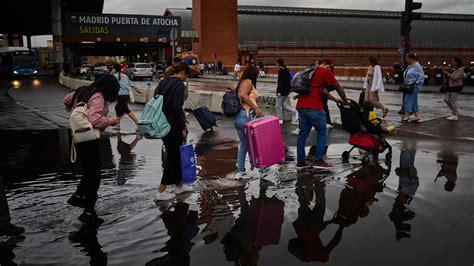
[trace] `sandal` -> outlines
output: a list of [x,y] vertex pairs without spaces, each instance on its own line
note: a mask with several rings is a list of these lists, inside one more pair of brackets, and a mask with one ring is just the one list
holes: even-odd
[[408,118],[407,120],[402,119],[400,122],[400,123],[405,124],[409,122]]
[[420,120],[421,119],[414,119],[410,121],[410,123],[417,124],[421,123]]
[[386,107],[383,111],[383,117],[384,119],[387,115],[389,111],[388,107],[387,109]]

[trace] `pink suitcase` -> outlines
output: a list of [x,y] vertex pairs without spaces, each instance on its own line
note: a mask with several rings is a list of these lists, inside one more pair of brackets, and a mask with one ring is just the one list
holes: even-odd
[[271,116],[265,117],[253,120],[244,124],[244,128],[246,136],[246,141],[248,153],[250,157],[251,166],[260,168],[267,167],[283,162],[285,158],[283,139],[278,118]]

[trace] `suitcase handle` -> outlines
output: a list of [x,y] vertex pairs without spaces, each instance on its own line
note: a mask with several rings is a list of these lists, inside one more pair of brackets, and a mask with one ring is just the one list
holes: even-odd
[[196,108],[194,104],[189,100],[187,100],[188,103],[191,108],[191,109],[193,112]]
[[[255,166],[256,165],[255,160],[255,156],[253,142],[251,136],[249,136],[249,143],[251,155],[251,160],[250,160],[252,168],[252,170]],[[252,120],[256,119],[256,117],[251,118],[251,120],[247,122],[247,131],[249,135],[250,133],[250,124]]]

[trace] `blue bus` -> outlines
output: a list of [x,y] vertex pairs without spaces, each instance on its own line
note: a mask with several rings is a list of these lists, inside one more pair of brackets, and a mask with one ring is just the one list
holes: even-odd
[[0,76],[6,76],[10,77],[21,76],[29,76],[37,74],[38,70],[37,68],[38,64],[37,56],[35,50],[22,47],[5,47],[0,49]]

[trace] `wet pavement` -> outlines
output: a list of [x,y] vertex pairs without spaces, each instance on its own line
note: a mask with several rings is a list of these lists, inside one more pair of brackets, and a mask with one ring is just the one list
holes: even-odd
[[[323,262],[327,265],[471,265],[473,240],[473,192],[472,173],[474,169],[474,142],[465,140],[435,140],[403,135],[387,137],[393,148],[393,158],[390,163],[380,159],[380,163],[363,167],[358,160],[342,163],[341,153],[351,147],[347,144],[348,134],[338,129],[331,129],[328,152],[329,161],[334,165],[333,170],[324,172],[314,170],[296,171],[294,161],[296,138],[290,132],[295,126],[284,124],[283,131],[288,151],[286,164],[271,168],[269,176],[263,180],[256,178],[248,182],[232,180],[237,150],[237,136],[229,120],[219,115],[217,129],[213,132],[203,133],[193,116],[189,115],[189,143],[195,144],[199,176],[195,193],[180,196],[173,202],[158,204],[152,200],[162,172],[162,141],[136,140],[132,123],[128,118],[123,119],[121,129],[110,128],[101,140],[103,175],[97,207],[98,214],[106,220],[99,229],[84,226],[77,220],[80,210],[65,204],[80,179],[80,166],[69,163],[69,138],[67,129],[8,131],[0,131],[0,172],[7,182],[7,195],[14,224],[26,227],[24,238],[0,238],[1,264],[15,263],[25,265],[298,265],[306,265],[310,262]],[[62,116],[55,106],[58,99],[49,108],[35,107],[46,115]],[[48,99],[47,95],[37,95],[29,106]],[[132,110],[140,112],[142,105],[132,105]]]

